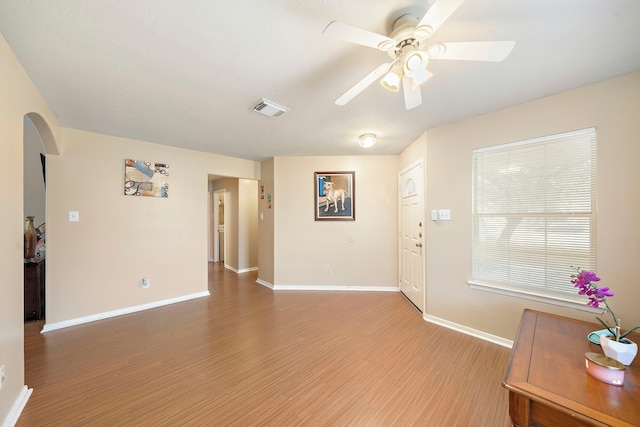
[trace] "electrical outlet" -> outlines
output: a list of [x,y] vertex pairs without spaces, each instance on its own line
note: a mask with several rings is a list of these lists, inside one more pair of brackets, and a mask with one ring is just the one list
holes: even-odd
[[3,387],[5,379],[5,366],[3,365],[1,366],[0,367],[0,389]]
[[150,282],[148,278],[143,278],[142,281],[142,288],[149,288],[150,284]]

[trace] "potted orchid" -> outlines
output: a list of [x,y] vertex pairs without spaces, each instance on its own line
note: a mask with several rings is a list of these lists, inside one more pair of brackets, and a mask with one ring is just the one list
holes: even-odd
[[[629,365],[637,353],[637,344],[626,338],[631,333],[640,328],[640,326],[636,326],[623,333],[621,330],[621,321],[617,317],[607,302],[607,298],[615,296],[609,287],[598,287],[597,283],[601,280],[594,272],[576,268],[577,273],[571,275],[571,281],[578,290],[578,295],[586,295],[589,299],[586,305],[595,308],[599,308],[604,305],[603,314],[609,312],[613,320],[613,326],[596,315],[596,319],[607,329],[604,334],[600,336],[600,343],[606,355],[620,361],[626,365]],[[606,334],[607,330],[610,334]]]

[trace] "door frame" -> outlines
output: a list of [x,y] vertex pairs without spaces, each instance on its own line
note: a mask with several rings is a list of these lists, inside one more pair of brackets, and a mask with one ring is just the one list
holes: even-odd
[[[212,232],[213,237],[212,246],[213,262],[221,262],[220,246],[220,236],[219,227],[220,223],[219,210],[219,200],[226,206],[226,188],[222,189],[216,190],[212,193],[212,207],[213,219],[212,223],[213,233]],[[222,253],[224,254],[221,261],[224,261],[226,267],[226,238],[227,234],[225,229],[222,241]],[[225,206],[224,213],[224,217],[221,219],[226,228],[227,220],[227,210]]]

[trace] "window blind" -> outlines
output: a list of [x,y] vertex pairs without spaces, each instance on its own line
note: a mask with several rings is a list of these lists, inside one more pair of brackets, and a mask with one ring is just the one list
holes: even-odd
[[570,280],[571,266],[596,270],[596,128],[587,129],[475,150],[473,156],[473,240],[472,244],[473,280],[489,284],[524,288],[551,294],[576,294]]

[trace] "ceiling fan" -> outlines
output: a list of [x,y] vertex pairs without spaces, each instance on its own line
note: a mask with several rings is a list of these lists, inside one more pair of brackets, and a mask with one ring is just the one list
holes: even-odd
[[420,85],[433,76],[428,69],[429,60],[436,59],[485,61],[500,62],[508,56],[516,43],[511,41],[452,42],[429,44],[428,40],[443,23],[460,7],[464,0],[437,0],[422,18],[410,13],[400,16],[394,23],[392,33],[388,36],[375,33],[338,21],[331,22],[322,33],[348,42],[378,49],[389,54],[392,60],[379,66],[334,101],[338,105],[345,105],[378,79],[384,88],[398,92],[401,85],[403,88],[406,110],[418,107],[422,102]]

